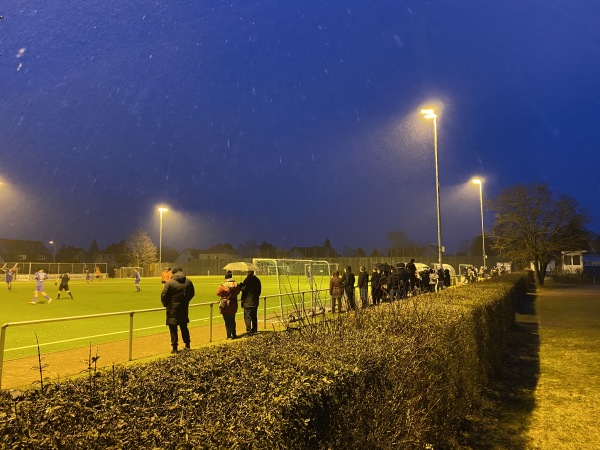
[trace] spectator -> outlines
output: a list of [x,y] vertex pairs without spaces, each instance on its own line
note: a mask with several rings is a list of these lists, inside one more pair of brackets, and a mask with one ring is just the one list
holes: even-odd
[[444,289],[444,279],[445,275],[442,266],[438,266],[437,275],[437,280],[436,291],[440,291]]
[[406,264],[406,270],[408,274],[408,278],[409,288],[410,290],[415,289],[417,283],[417,279],[416,277],[417,271],[414,258],[411,258],[410,262]]
[[369,277],[365,267],[361,265],[358,280],[358,286],[360,291],[361,305],[363,309],[368,307],[368,287]]
[[331,312],[334,313],[336,312],[336,303],[338,307],[338,313],[342,313],[342,304],[341,299],[343,291],[342,286],[342,282],[339,276],[339,271],[335,270],[330,280],[330,289],[329,289],[331,297]]
[[430,268],[429,273],[429,281],[428,286],[429,292],[435,292],[437,287],[438,281],[438,274],[436,270]]
[[408,291],[408,273],[405,266],[405,263],[398,263],[397,268],[399,283],[399,298],[403,298],[407,297]]
[[190,349],[191,340],[188,327],[189,319],[189,304],[195,295],[195,289],[192,282],[182,271],[180,267],[173,268],[173,276],[164,286],[161,295],[161,303],[166,309],[166,324],[169,328],[172,349],[171,353],[175,354],[178,353],[178,336],[177,327],[179,326],[181,333],[181,338],[185,345],[186,350]]
[[241,293],[241,305],[244,310],[244,319],[247,335],[253,335],[257,333],[258,325],[257,311],[258,309],[261,292],[261,280],[255,275],[254,271],[248,271],[247,276],[239,286]]
[[347,266],[341,280],[347,300],[348,304],[348,308],[352,310],[356,310],[355,291],[355,275],[352,273],[351,266]]
[[227,338],[233,340],[238,338],[236,331],[236,324],[235,315],[238,309],[238,303],[237,296],[239,292],[239,287],[237,283],[234,279],[231,271],[227,271],[225,275],[225,281],[221,284],[217,290],[217,294],[220,298],[219,307],[224,320]]
[[381,295],[380,284],[381,274],[377,268],[373,268],[371,278],[371,292],[373,304],[375,305],[379,304],[381,299]]
[[450,270],[448,269],[444,269],[444,279],[443,277],[444,287],[446,287],[446,288],[451,286],[451,279]]

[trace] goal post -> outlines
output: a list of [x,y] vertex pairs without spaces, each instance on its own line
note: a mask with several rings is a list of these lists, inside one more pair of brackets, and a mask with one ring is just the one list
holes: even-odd
[[326,260],[282,259],[253,258],[252,262],[259,268],[258,273],[264,277],[274,277],[279,297],[279,306],[283,317],[287,317],[286,310],[291,310],[297,316],[303,312],[304,303],[300,309],[298,299],[293,296],[299,293],[310,293],[310,309],[314,312],[319,309],[324,312],[324,305],[321,299],[322,290],[328,290],[331,274],[331,264]]

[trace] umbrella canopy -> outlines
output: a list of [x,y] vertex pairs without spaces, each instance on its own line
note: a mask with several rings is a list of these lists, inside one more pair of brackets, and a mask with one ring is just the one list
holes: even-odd
[[380,263],[375,266],[377,269],[383,272],[389,272],[391,268],[391,265],[387,263],[383,262],[385,263]]
[[234,262],[230,263],[223,267],[224,270],[237,271],[257,271],[260,269],[254,264],[241,261],[242,262]]

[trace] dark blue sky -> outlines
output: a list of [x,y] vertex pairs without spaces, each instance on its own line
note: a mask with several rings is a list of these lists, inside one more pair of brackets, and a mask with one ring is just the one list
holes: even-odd
[[[419,109],[432,103],[438,112],[443,241],[450,253],[480,232],[478,188],[468,182],[473,175],[485,176],[484,197],[493,197],[503,188],[518,183],[547,182],[551,190],[573,196],[594,218],[589,228],[600,232],[600,160],[597,133],[600,109],[600,3],[581,0],[508,0],[497,2],[476,0],[404,1],[219,1],[16,0],[0,4],[0,163],[0,238],[37,239],[87,247],[94,237],[102,247],[127,237],[142,227],[158,242],[158,203],[165,203],[163,246],[206,247],[223,241],[238,245],[250,239],[283,247],[321,245],[328,236],[336,249],[388,247],[387,232],[401,229],[418,242],[437,242],[432,123],[420,117]],[[493,213],[486,213],[486,224],[492,224]]]

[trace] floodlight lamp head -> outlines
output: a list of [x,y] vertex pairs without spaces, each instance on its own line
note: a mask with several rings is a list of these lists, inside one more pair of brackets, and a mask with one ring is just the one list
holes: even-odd
[[164,207],[159,207],[158,210],[159,212],[164,213],[162,212],[167,212],[168,210],[168,208]]
[[421,114],[423,114],[426,119],[433,119],[437,118],[437,115],[436,115],[434,110],[432,109],[423,109],[421,110]]
[[471,182],[475,184],[481,185],[482,184],[482,180],[479,178],[475,178],[471,179]]

